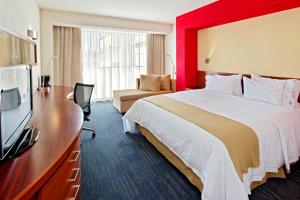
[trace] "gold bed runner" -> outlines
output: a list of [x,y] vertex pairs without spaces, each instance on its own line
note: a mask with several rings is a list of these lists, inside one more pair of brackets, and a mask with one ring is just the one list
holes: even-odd
[[243,124],[225,117],[209,112],[199,108],[168,97],[161,95],[148,97],[143,99],[176,115],[187,121],[192,123],[205,130],[216,137],[223,142],[226,147],[228,151],[237,173],[242,181],[242,175],[248,171],[248,168],[255,168],[259,166],[259,148],[258,139],[256,133],[249,127]]

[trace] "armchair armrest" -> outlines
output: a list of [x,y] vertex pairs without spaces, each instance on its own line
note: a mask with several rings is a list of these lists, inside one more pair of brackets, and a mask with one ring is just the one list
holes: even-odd
[[171,90],[174,92],[176,92],[176,79],[171,79]]

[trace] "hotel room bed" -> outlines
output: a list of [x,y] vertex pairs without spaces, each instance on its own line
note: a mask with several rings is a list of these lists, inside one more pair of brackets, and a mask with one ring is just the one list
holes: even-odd
[[[193,90],[164,95],[164,98],[178,106],[182,103],[187,108],[200,109],[238,123],[238,126],[243,125],[252,130],[256,136],[258,146],[255,148],[255,143],[248,145],[248,138],[243,141],[239,134],[235,133],[239,139],[229,139],[234,142],[230,148],[220,138],[190,120],[175,112],[171,112],[162,106],[155,104],[155,99],[142,99],[136,102],[123,117],[125,132],[134,132],[138,128],[155,147],[165,156],[195,185],[202,191],[202,199],[248,199],[248,194],[251,194],[251,189],[264,182],[266,177],[284,177],[283,165],[288,171],[290,168],[290,164],[298,160],[300,153],[300,122],[300,111],[296,109],[288,109],[283,107],[257,101],[250,100],[242,97],[219,93],[203,89],[204,90]],[[256,166],[247,168],[246,172],[242,173],[238,170],[233,154],[238,153],[241,144],[248,146],[251,151],[255,152],[257,148],[259,162],[251,166]],[[215,120],[208,119],[211,126],[222,128],[222,124]],[[172,109],[172,103],[168,107]],[[161,96],[151,98],[160,98]]]

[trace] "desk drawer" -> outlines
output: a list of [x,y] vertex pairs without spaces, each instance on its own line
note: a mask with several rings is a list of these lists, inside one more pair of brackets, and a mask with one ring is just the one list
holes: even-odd
[[[51,199],[68,199],[74,197],[76,198],[79,194],[80,184],[80,139],[78,138],[70,153],[65,160],[53,175],[41,189],[38,195],[38,199],[44,200]],[[71,191],[75,191],[72,194]]]

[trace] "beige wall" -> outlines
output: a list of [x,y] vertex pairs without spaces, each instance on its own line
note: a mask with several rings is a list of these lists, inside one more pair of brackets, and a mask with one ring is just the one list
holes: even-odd
[[[166,35],[165,40],[165,50],[166,54],[165,63],[165,73],[167,74],[171,74],[173,77],[173,66],[171,61],[169,57],[167,57],[167,54],[169,54],[173,60],[175,67],[176,68],[176,25],[172,25],[172,32]],[[175,72],[176,70],[175,68]]]
[[[29,27],[36,30],[40,33],[40,16],[39,9],[37,5],[35,0],[0,0],[0,29],[13,33],[25,38],[27,37],[27,31]],[[40,73],[40,47],[39,49],[40,43],[38,39],[37,43],[38,49],[38,66],[33,67],[33,81],[34,87],[37,87],[37,79]]]
[[[201,70],[219,72],[257,73],[255,74],[300,78],[300,8],[290,10],[237,22],[201,30],[198,33],[198,69]],[[205,57],[210,58],[210,63],[206,65],[204,62]]]
[[146,21],[125,19],[93,15],[67,12],[41,9],[41,40],[42,52],[41,50],[42,58],[42,68],[44,73],[49,73],[49,67],[48,63],[52,55],[52,29],[53,25],[77,26],[82,27],[94,27],[109,28],[126,29],[142,31],[156,33],[167,34],[171,32],[172,26],[171,24],[158,23]]

